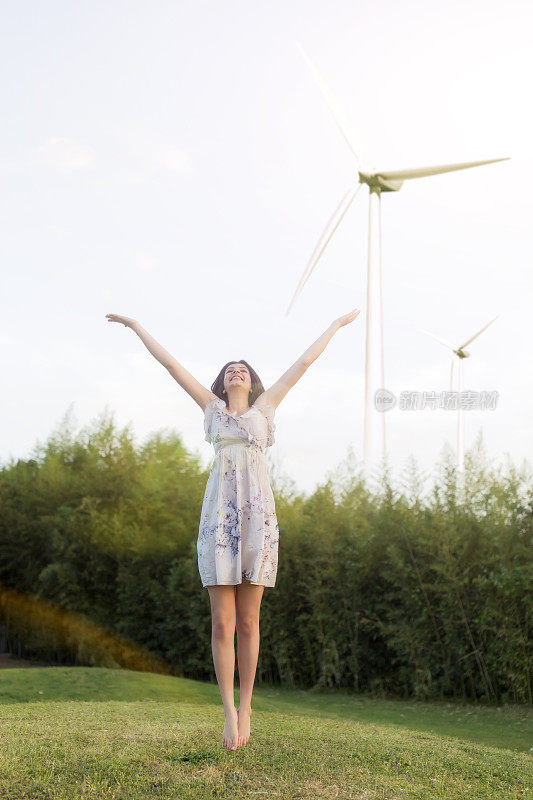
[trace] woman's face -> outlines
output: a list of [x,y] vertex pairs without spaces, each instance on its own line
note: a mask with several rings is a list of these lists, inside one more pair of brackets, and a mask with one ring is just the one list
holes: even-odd
[[226,369],[224,377],[224,387],[228,397],[234,396],[247,398],[251,389],[251,377],[248,368],[242,363],[229,364]]

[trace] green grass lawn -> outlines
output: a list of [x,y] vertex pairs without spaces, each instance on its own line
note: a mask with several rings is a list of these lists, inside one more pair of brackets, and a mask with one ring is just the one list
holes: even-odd
[[312,692],[256,686],[252,703],[252,734],[247,746],[231,753],[222,748],[221,735],[224,718],[217,685],[148,673],[98,668],[44,668],[0,670],[1,745],[0,750],[0,798],[51,800],[70,798],[126,799],[155,798],[233,799],[360,798],[364,800],[406,798],[484,798],[533,798],[532,712],[530,708],[381,700],[338,692]]

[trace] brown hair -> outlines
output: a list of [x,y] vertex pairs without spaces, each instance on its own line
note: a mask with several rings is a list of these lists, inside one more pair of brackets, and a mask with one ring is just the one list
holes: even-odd
[[223,396],[224,382],[224,377],[226,370],[229,365],[239,363],[245,365],[249,372],[251,380],[251,389],[249,393],[248,403],[251,407],[256,399],[265,391],[262,383],[258,375],[246,360],[242,359],[238,361],[230,361],[226,363],[211,386],[211,391],[221,399],[228,405],[228,399],[227,394]]

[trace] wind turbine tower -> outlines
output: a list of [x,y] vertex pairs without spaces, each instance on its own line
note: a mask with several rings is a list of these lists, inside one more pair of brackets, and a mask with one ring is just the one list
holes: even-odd
[[369,189],[366,332],[364,425],[364,465],[367,476],[373,466],[380,464],[386,455],[385,414],[376,408],[376,392],[384,387],[383,326],[381,258],[381,194],[385,192],[397,192],[405,181],[475,167],[509,159],[504,158],[389,171],[376,170],[362,162],[359,149],[348,122],[337,101],[300,45],[298,45],[307,64],[324,95],[338,125],[357,162],[357,181],[346,193],[333,213],[320,237],[300,280],[286,312],[287,316],[331,238],[363,184]]
[[463,379],[463,359],[470,357],[470,353],[464,349],[468,345],[472,342],[490,325],[498,318],[495,317],[476,333],[462,344],[456,347],[451,343],[424,330],[422,332],[428,335],[451,350],[453,354],[451,363],[450,384],[450,389],[453,390],[453,380],[454,356],[458,357],[458,386],[457,409],[458,413],[457,422],[457,467],[458,473],[464,473],[464,453],[465,449],[464,438],[463,409],[461,400],[461,396]]

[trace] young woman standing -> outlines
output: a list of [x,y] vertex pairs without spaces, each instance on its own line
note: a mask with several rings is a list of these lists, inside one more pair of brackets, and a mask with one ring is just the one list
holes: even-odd
[[[108,321],[121,323],[135,331],[152,354],[204,411],[205,440],[213,444],[215,453],[204,495],[197,543],[198,565],[202,584],[209,592],[212,620],[212,649],[214,666],[224,708],[225,722],[222,735],[223,745],[230,751],[246,745],[250,735],[251,701],[259,650],[259,627],[260,605],[265,587],[274,587],[277,571],[279,532],[273,495],[266,469],[264,451],[274,443],[274,413],[280,402],[322,352],[337,330],[353,321],[360,312],[356,309],[330,323],[327,329],[269,389],[265,390],[256,372],[245,360],[228,362],[220,371],[210,390],[203,386],[134,319],[114,314],[107,314]],[[237,633],[238,662],[240,685],[240,704],[237,710],[234,705],[235,629]]]

